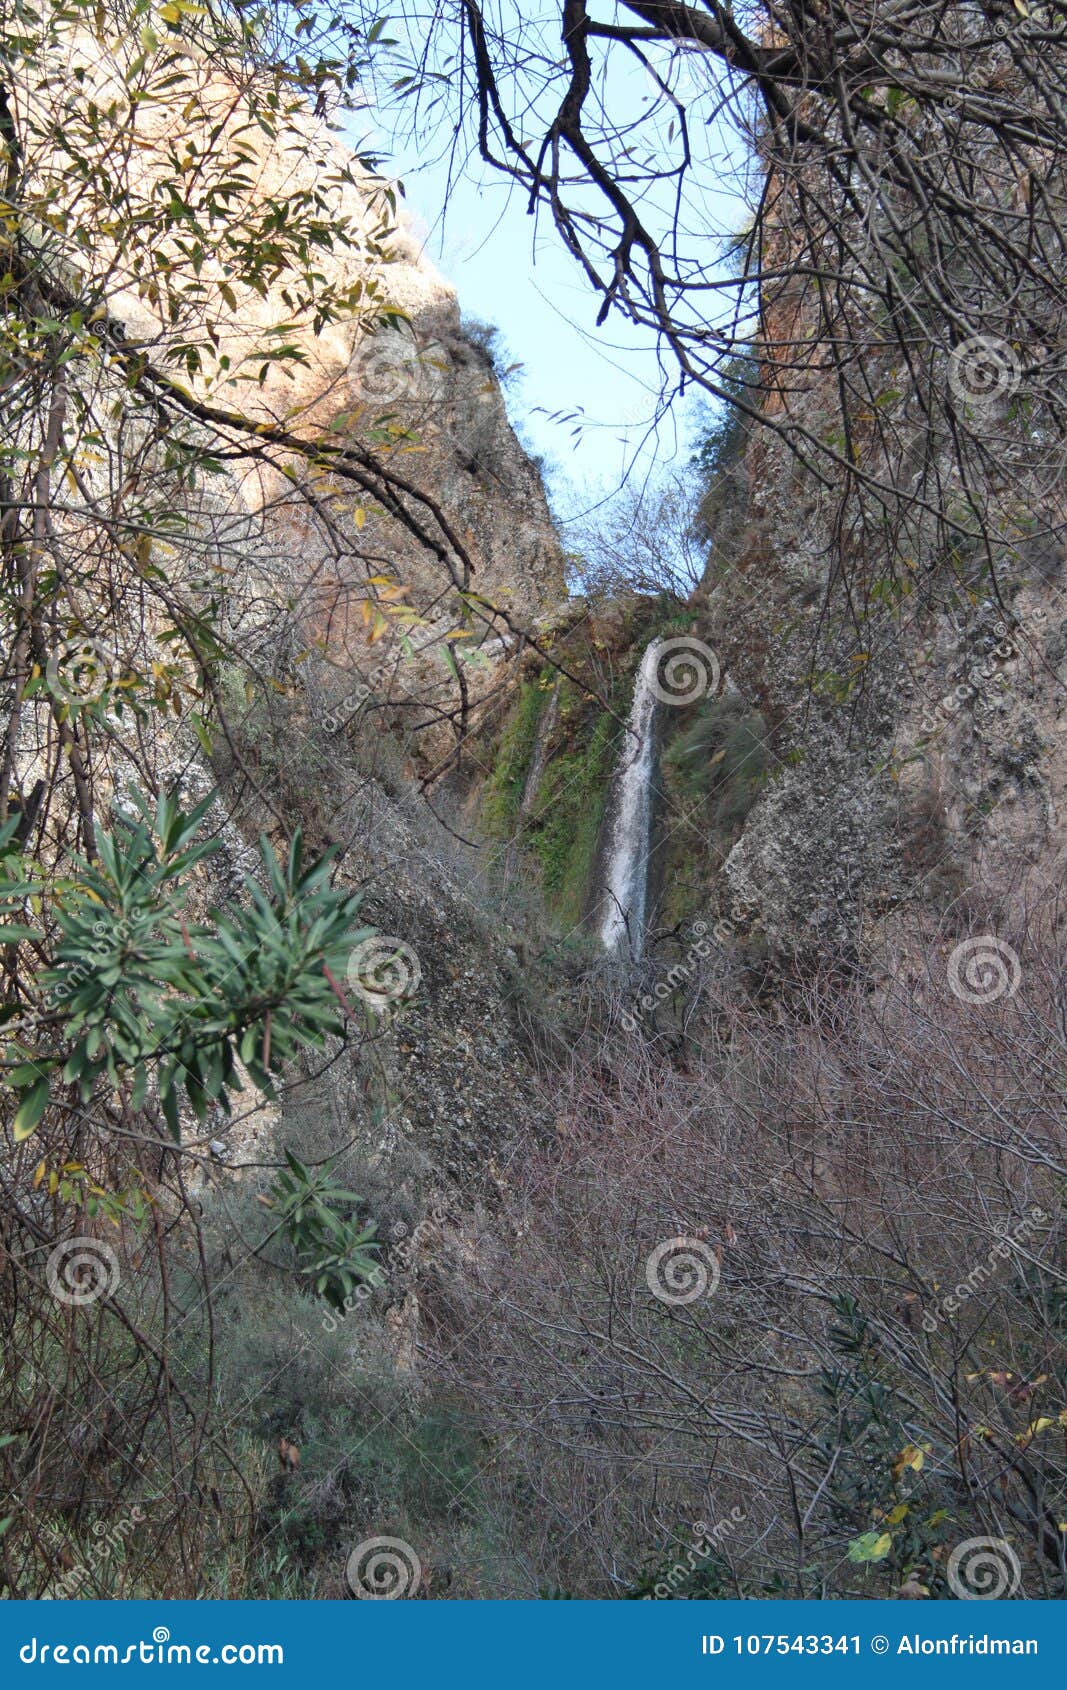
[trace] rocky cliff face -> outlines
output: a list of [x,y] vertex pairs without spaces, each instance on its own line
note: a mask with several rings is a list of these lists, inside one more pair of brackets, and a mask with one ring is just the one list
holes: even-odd
[[[1059,884],[1064,856],[1059,830],[1066,772],[1059,742],[1067,679],[1067,595],[1060,549],[1024,534],[999,556],[993,577],[974,562],[923,553],[894,572],[883,532],[858,533],[848,555],[849,579],[835,565],[840,502],[815,484],[776,437],[755,427],[740,439],[704,502],[711,560],[687,620],[648,599],[627,627],[602,610],[582,634],[613,653],[623,713],[641,643],[654,628],[697,640],[717,658],[717,686],[688,706],[662,710],[663,757],[656,781],[664,835],[658,924],[667,931],[679,920],[728,916],[732,940],[759,957],[854,955],[885,934],[888,921],[909,910],[952,931],[1008,929],[1028,899]],[[572,772],[575,747],[592,748],[588,703],[564,732],[553,722],[549,780]],[[1025,509],[1030,526],[1051,528],[1062,515],[1062,487]],[[500,751],[505,762],[538,741],[518,710]],[[545,855],[546,827],[527,791],[523,831],[536,852]],[[817,391],[809,399],[813,427],[832,413],[829,394]],[[607,768],[619,748],[619,724],[606,722]],[[914,461],[927,449],[917,428],[902,435]],[[902,464],[886,458],[885,475],[900,480]],[[887,388],[900,372],[882,371]]]
[[737,683],[767,721],[773,771],[723,869],[733,897],[759,911],[760,925],[776,949],[856,945],[896,905],[917,899],[941,913],[979,885],[1010,899],[1029,864],[1046,886],[1057,880],[1061,861],[1056,822],[1063,800],[1064,763],[1057,742],[1064,703],[1064,561],[1058,550],[1024,545],[1001,559],[995,585],[977,569],[947,593],[929,591],[927,566],[911,564],[903,592],[878,594],[889,580],[889,561],[879,535],[856,540],[848,585],[833,571],[836,505],[795,467],[780,442],[757,433],[747,443],[721,523],[730,528],[731,556],[719,547],[702,594],[701,624]]
[[[300,439],[358,445],[368,454],[362,479],[339,479],[326,465],[232,450],[223,476],[210,476],[188,511],[228,575],[228,631],[246,649],[284,607],[290,614],[289,647],[311,646],[319,657],[303,675],[318,713],[332,706],[343,721],[356,703],[405,696],[411,689],[396,677],[404,662],[433,705],[420,750],[427,765],[446,752],[450,735],[439,727],[454,704],[457,665],[465,670],[466,708],[477,703],[495,662],[565,597],[562,556],[540,479],[508,423],[500,385],[487,352],[464,336],[455,292],[428,261],[395,189],[348,149],[325,121],[296,106],[270,131],[247,111],[240,86],[209,63],[183,57],[173,92],[164,78],[143,105],[140,146],[129,163],[128,202],[149,220],[158,185],[179,175],[195,200],[198,160],[207,155],[230,164],[229,203],[262,227],[263,273],[256,286],[231,279],[224,249],[197,257],[196,284],[177,298],[166,282],[169,265],[185,259],[179,230],[160,238],[152,266],[101,241],[109,312],[138,347],[164,366],[182,344],[210,340],[210,354],[188,361],[180,379],[196,404],[221,412],[238,405],[246,418]],[[269,240],[285,205],[299,206],[324,234],[307,300],[270,286]],[[80,84],[100,100],[122,98],[138,45],[76,37]],[[316,311],[316,291],[344,308]],[[275,343],[286,355],[263,355]]]

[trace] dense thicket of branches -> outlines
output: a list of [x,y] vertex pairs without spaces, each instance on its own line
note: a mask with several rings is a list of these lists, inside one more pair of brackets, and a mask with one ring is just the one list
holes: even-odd
[[[960,1597],[950,1554],[959,1543],[986,1546],[1003,1594],[1060,1597],[1067,1586],[1067,1548],[1060,1526],[1065,1484],[1063,1146],[1057,1075],[1063,1054],[1063,986],[1048,904],[1036,904],[1014,939],[1027,958],[1025,999],[995,995],[991,970],[983,1002],[962,1002],[946,982],[944,937],[930,926],[893,979],[883,955],[851,978],[805,969],[773,1006],[746,1005],[712,946],[684,952],[673,994],[659,975],[660,1036],[636,1037],[626,1016],[595,1014],[584,1041],[551,1080],[556,1139],[512,1176],[503,1212],[473,1271],[441,1270],[425,1358],[474,1403],[505,1452],[500,1488],[526,1500],[525,1533],[543,1581],[580,1597]],[[712,1034],[695,1039],[683,1066],[663,1060],[670,1028],[695,1009]]]
[[[782,437],[838,505],[834,566],[855,572],[857,541],[866,540],[891,580],[966,550],[995,582],[1026,538],[1063,533],[1067,10],[1059,0],[1037,5],[910,0],[822,0],[815,4],[543,4],[534,8],[445,2],[405,8],[394,105],[462,169],[477,163],[512,179],[570,252],[595,299],[598,324],[616,312],[659,339],[668,386],[695,385],[744,409]],[[754,357],[759,374],[739,393],[730,372],[738,354]]]
[[[394,190],[330,147],[290,72],[273,61],[261,19],[139,0],[121,6],[0,4],[0,1120],[1,1463],[14,1509],[0,1508],[0,1579],[10,1595],[36,1596],[77,1566],[91,1592],[122,1582],[115,1564],[88,1569],[93,1534],[142,1508],[152,1515],[135,1562],[175,1591],[195,1588],[212,1521],[226,1516],[225,1541],[248,1528],[250,1492],[222,1430],[208,1428],[215,1358],[212,1287],[199,1215],[210,1141],[238,1093],[283,1086],[300,1048],[322,1050],[358,1020],[341,984],[355,938],[355,900],[330,884],[331,864],[304,864],[298,831],[241,750],[237,700],[277,688],[303,618],[269,527],[303,513],[325,569],[342,554],[354,564],[350,600],[373,601],[380,549],[360,545],[355,508],[393,524],[456,586],[465,582],[464,551],[440,511],[351,429],[331,436],[303,405],[263,401],[271,374],[305,366],[308,340],[335,323],[373,330],[389,303],[376,275],[394,224]],[[320,1172],[288,1173],[250,1247],[312,1225],[296,1254],[316,1263],[315,1283],[340,1297],[368,1265],[344,1188],[319,1203]],[[230,810],[203,794],[216,748],[276,836],[253,875],[202,868],[230,827]],[[309,46],[308,83],[343,83],[350,58]],[[240,498],[240,475],[274,476],[258,507]],[[354,289],[337,255],[357,254],[365,271]]]

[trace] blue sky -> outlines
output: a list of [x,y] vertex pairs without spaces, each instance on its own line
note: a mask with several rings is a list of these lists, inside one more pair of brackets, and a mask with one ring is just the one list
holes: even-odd
[[[456,289],[463,314],[497,326],[507,359],[522,366],[507,388],[508,411],[529,449],[545,458],[545,476],[558,516],[579,514],[609,497],[627,474],[644,480],[662,467],[689,459],[698,418],[695,405],[687,401],[656,420],[661,378],[654,338],[613,316],[600,329],[594,324],[599,303],[542,211],[539,220],[528,216],[526,198],[515,186],[477,162],[450,185],[446,159],[426,157],[431,148],[391,132],[385,113],[373,141],[387,153],[383,166],[403,179],[408,206],[425,238],[427,254]],[[732,139],[700,116],[717,101],[715,78],[707,60],[656,46],[650,49],[657,71],[686,98],[694,147],[702,150],[709,168],[701,209],[711,227],[736,231],[745,216],[740,194],[729,182]],[[625,54],[610,58],[612,110],[631,116],[661,112],[664,129],[674,113],[651,77]],[[551,53],[558,28],[558,7],[543,39]],[[522,29],[535,29],[536,4],[523,7]],[[390,18],[390,33],[403,34],[402,20]],[[445,143],[451,126],[442,118]]]
[[539,232],[518,190],[504,181],[459,182],[444,219],[435,210],[443,199],[444,173],[430,167],[405,174],[408,204],[426,231],[427,252],[457,291],[463,315],[497,325],[507,360],[522,365],[508,384],[509,411],[528,445],[546,458],[546,471],[556,501],[562,508],[610,493],[628,472],[640,474],[689,450],[685,420],[677,410],[656,422],[660,374],[652,338],[613,318],[598,329],[595,325],[598,302],[550,228]]

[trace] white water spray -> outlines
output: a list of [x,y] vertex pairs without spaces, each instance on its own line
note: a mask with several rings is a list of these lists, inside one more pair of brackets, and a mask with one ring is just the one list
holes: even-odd
[[629,950],[630,956],[639,957],[643,948],[647,908],[652,822],[652,783],[655,755],[655,717],[660,695],[655,684],[662,640],[654,639],[646,649],[637,675],[627,731],[613,779],[603,882],[600,899],[599,937],[606,948],[613,951]]

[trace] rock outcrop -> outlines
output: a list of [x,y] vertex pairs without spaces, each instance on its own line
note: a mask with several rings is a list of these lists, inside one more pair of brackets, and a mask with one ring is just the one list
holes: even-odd
[[[209,475],[187,507],[227,584],[228,631],[246,650],[281,606],[290,612],[289,644],[319,650],[315,704],[348,716],[345,700],[408,695],[414,680],[443,718],[455,705],[456,667],[464,668],[468,709],[490,682],[492,665],[565,598],[562,555],[538,472],[513,433],[490,354],[464,334],[455,292],[429,261],[394,186],[346,146],[328,122],[293,102],[267,120],[240,83],[178,41],[157,47],[157,67],[142,70],[145,44],[76,33],[72,47],[79,98],[120,101],[140,77],[150,92],[140,107],[138,149],[124,164],[124,206],[146,229],[143,248],[110,250],[105,230],[83,261],[85,291],[101,291],[120,335],[216,418],[228,410],[299,441],[360,448],[367,473],[355,482],[295,450],[241,451],[242,433],[234,429],[224,474]],[[159,198],[180,188],[205,228],[220,220],[200,203],[200,162],[208,156],[225,187],[226,212],[264,243],[262,275],[244,252],[240,266],[227,261],[226,248],[198,251],[189,277],[191,237],[156,214]],[[290,206],[316,234],[304,285],[271,286],[270,241],[283,238]],[[422,749],[427,763],[443,755],[449,739],[430,722]],[[64,99],[59,83],[38,98]]]

